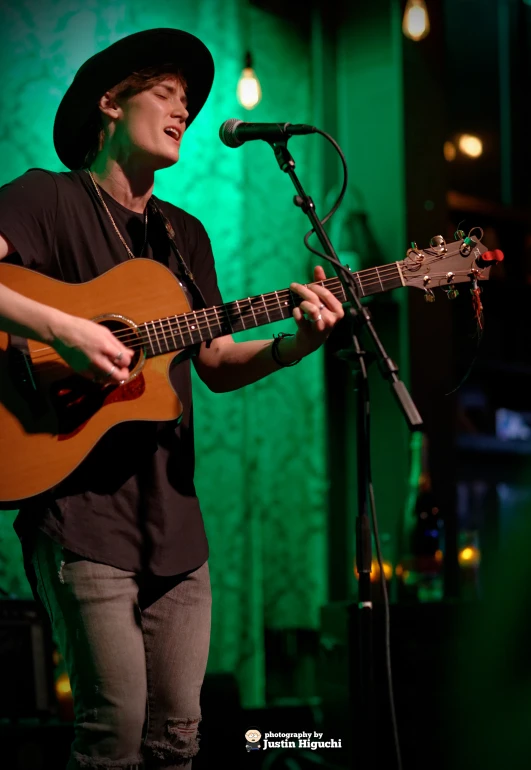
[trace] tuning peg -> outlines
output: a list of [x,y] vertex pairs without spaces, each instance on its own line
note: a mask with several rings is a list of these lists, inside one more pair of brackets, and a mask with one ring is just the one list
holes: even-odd
[[426,303],[431,303],[435,302],[436,297],[431,289],[425,289],[424,299]]
[[412,241],[411,244],[411,249],[417,250],[418,248],[418,246],[416,242]]
[[456,287],[452,287],[446,290],[446,292],[447,296],[449,300],[453,300],[455,299],[459,296],[459,292]]
[[430,242],[430,246],[437,249],[441,252],[446,252],[446,242],[442,235],[438,235],[431,238]]
[[454,238],[456,241],[461,240],[465,238],[465,232],[461,230],[458,229],[454,234]]
[[469,256],[470,253],[474,244],[474,241],[469,237],[465,237],[462,244],[460,248],[460,252],[462,256]]

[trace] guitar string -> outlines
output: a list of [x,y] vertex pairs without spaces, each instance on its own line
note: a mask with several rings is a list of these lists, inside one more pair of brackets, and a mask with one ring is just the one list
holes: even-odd
[[[195,324],[195,328],[191,329],[189,323],[182,320],[182,316],[174,316],[172,320],[163,331],[170,333],[175,330],[181,338],[183,343],[183,348],[196,344],[202,341],[201,334],[203,330],[209,329],[211,335],[213,330],[209,324]],[[151,347],[152,352],[155,353],[155,349],[151,337],[156,336],[156,341],[160,350],[159,355],[162,351],[161,344],[160,329],[156,332],[149,332],[139,339],[139,335],[134,331],[129,330],[124,334],[119,332],[112,334],[121,341],[127,341],[131,340],[130,349],[135,350]],[[38,363],[38,359],[45,358],[46,362],[39,367],[39,372],[43,372],[57,365],[53,362],[61,361],[62,357],[58,354],[50,354],[52,347],[38,349],[32,352],[31,357],[33,363]],[[278,318],[270,319],[270,313],[265,310],[255,311],[256,318],[262,316],[268,320],[263,324],[257,324],[257,326],[282,320],[285,320],[282,315]],[[219,334],[210,336],[212,339],[218,336],[223,336],[231,331],[237,331],[229,321],[231,329],[222,331],[223,326],[219,321],[219,315],[216,324],[220,330]],[[277,314],[282,309],[275,302],[275,307],[270,306],[271,314],[276,310]],[[225,314],[227,319],[230,319],[228,311],[224,310],[225,306],[220,306],[220,308]],[[167,324],[167,319],[159,319],[161,320],[147,323],[158,323],[161,325],[160,321]],[[25,365],[22,361],[17,368],[20,370],[25,370]],[[190,342],[185,342],[185,336],[190,337]],[[139,327],[146,326],[146,324],[140,324]],[[167,340],[165,336],[164,339],[167,347]],[[244,323],[241,330],[245,329]],[[241,315],[236,321],[241,319]],[[198,339],[194,340],[197,335]],[[293,308],[285,308],[290,310]],[[199,309],[198,313],[202,313]],[[180,329],[182,324],[182,332]]]
[[[146,349],[149,345],[154,355],[160,355],[166,353],[177,352],[186,348],[204,341],[201,335],[197,341],[187,327],[184,333],[175,328],[182,340],[183,344],[182,348],[177,347],[173,350],[169,348],[167,339],[164,335],[164,342],[166,343],[167,351],[162,350],[160,332],[156,336],[156,341],[160,350],[156,352],[152,342],[148,335],[147,340],[139,339],[136,333],[132,335],[135,342],[130,345],[131,350],[139,350]],[[57,365],[56,361],[61,361],[62,357],[57,354],[49,358],[48,361],[39,367],[39,373],[55,368]],[[256,324],[256,326],[265,325],[268,323],[285,320],[282,315],[278,318],[271,319],[266,311],[260,311],[257,315],[267,316],[267,321],[263,324]],[[209,339],[214,339],[218,336],[224,336],[228,331],[222,331],[222,325],[218,323],[221,333],[212,335],[212,329],[208,324],[210,334]],[[14,369],[24,372],[28,370],[25,362],[20,362]],[[230,328],[235,332],[246,330],[244,323],[241,329]],[[185,342],[184,334],[186,334],[190,337],[190,342]],[[32,356],[32,365],[37,358],[46,356]],[[177,315],[175,319],[180,326],[179,318]],[[200,329],[197,328],[192,331],[200,333]],[[462,275],[468,275],[468,272],[463,270]],[[201,328],[207,329],[207,325]],[[276,308],[277,312],[281,308]],[[119,337],[115,334],[114,336]]]
[[[241,299],[208,309],[200,309],[169,317],[151,320],[138,325],[145,328],[149,324],[156,325],[161,328],[146,329],[147,337],[147,344],[150,344],[150,336],[155,336],[157,343],[161,339],[159,335],[175,331],[182,339],[184,345],[195,344],[192,339],[204,331],[212,332],[212,325],[217,326],[221,330],[228,320],[231,327],[228,306],[233,305],[239,314],[235,320],[236,324],[240,319],[243,327],[241,330],[245,330],[245,319],[254,320],[258,317],[268,317],[265,323],[286,320],[282,314],[278,318],[270,319],[270,314],[281,312],[290,311],[295,307],[294,302],[282,308],[281,304],[289,295],[296,296],[291,290],[283,290],[274,294],[270,300],[251,310],[247,307],[240,308],[239,305],[247,302],[250,298]],[[120,330],[112,334],[125,344],[130,340],[138,340],[138,332],[129,328],[125,330]],[[32,354],[32,360],[37,361],[40,357],[49,358],[49,347],[36,349]],[[187,335],[192,341],[186,344],[183,338]],[[342,286],[340,293],[336,298],[343,299]],[[227,317],[220,322],[222,314]],[[229,329],[219,335],[230,333]],[[262,295],[264,299],[268,295]]]
[[[291,311],[303,301],[301,297],[290,290],[282,290],[269,299],[267,294],[244,298],[207,309],[199,309],[195,311],[188,311],[182,314],[151,320],[141,325],[156,324],[167,329],[173,325],[184,325],[188,334],[188,318],[193,325],[193,331],[210,330],[212,325],[219,326],[219,314],[224,314],[230,318],[229,311],[229,305],[238,313],[236,321],[242,318],[252,320],[259,316],[269,316],[269,312]],[[342,286],[340,290],[331,290],[335,297],[345,302]],[[285,304],[287,299],[290,295],[296,297],[300,301],[297,303],[292,302]],[[120,340],[125,339],[129,336],[135,336],[134,332],[130,335],[125,331],[123,337],[116,335]],[[260,304],[246,304],[253,299],[261,300]],[[380,285],[380,281],[376,281],[369,285]],[[281,320],[285,317],[281,315],[277,320]],[[393,288],[398,288],[402,283]]]
[[[230,305],[236,306],[240,303],[245,303],[255,297],[247,297],[210,308],[193,311],[188,311],[178,316],[169,316],[165,318],[154,319],[144,323],[175,323],[177,319],[182,318],[187,315],[199,314],[203,318],[215,321],[220,310]],[[300,297],[288,289],[278,291],[256,296],[256,299],[262,299],[262,307],[265,307],[268,312],[271,309],[279,309],[280,302],[285,301],[290,295]],[[330,283],[327,281],[318,283],[323,287],[325,283],[329,284],[326,287],[332,292],[337,299],[343,299],[344,293],[343,288],[338,279],[329,279]],[[366,282],[362,285],[364,289],[372,285],[377,285],[381,283],[379,279],[371,282]],[[205,329],[209,328],[208,322],[202,325],[195,324],[196,329]],[[262,314],[267,312],[256,306],[255,313]],[[35,350],[34,354],[46,348]],[[248,309],[244,307],[244,312],[249,313]],[[120,335],[116,334],[117,338],[121,339]],[[397,272],[396,279],[400,278]],[[240,312],[240,307],[235,308]],[[301,303],[304,298],[300,298]],[[252,316],[252,310],[249,315]],[[386,276],[382,276],[387,280]],[[241,316],[245,313],[241,312]]]
[[[290,304],[287,309],[278,307],[282,299],[289,295],[296,296],[291,290],[282,290],[273,292],[261,296],[265,310],[252,308],[250,313],[247,308],[242,312],[239,304],[252,298],[247,298],[227,303],[223,305],[208,309],[201,309],[197,311],[190,311],[179,316],[168,317],[164,319],[158,319],[139,325],[145,327],[146,323],[159,324],[161,330],[154,330],[156,341],[162,354],[160,333],[164,334],[164,341],[168,350],[165,352],[171,352],[165,334],[174,331],[181,337],[184,348],[202,341],[202,330],[208,330],[211,334],[212,330],[209,320],[213,321],[222,331],[223,326],[219,321],[219,309],[228,316],[227,306],[234,305],[240,314],[239,319],[242,323],[242,329],[231,329],[231,331],[241,331],[245,330],[244,318],[256,320],[256,316],[267,316],[267,323],[285,320],[283,315],[272,320],[269,316],[269,309],[274,311],[292,309]],[[362,289],[374,284],[383,285],[381,278],[387,279],[391,272],[396,274],[397,279],[401,276],[396,262],[377,268],[369,268],[351,274],[358,278]],[[343,299],[344,293],[343,286],[337,277],[316,283],[331,289],[332,293],[339,289],[339,298]],[[118,340],[139,340],[136,332],[129,329],[113,334]],[[183,320],[185,316],[198,314],[207,320],[205,324],[197,323],[197,317],[192,330],[187,319]],[[155,351],[149,335],[149,331],[146,329],[148,336],[147,342],[140,340],[139,344],[132,344],[132,349],[145,347],[149,343],[154,353]],[[370,281],[365,280],[361,284],[361,273],[376,273],[378,280]],[[48,349],[39,349],[32,354],[32,361],[44,356],[39,356],[38,353]],[[190,336],[190,343],[185,343],[185,335]],[[460,271],[456,274],[466,275],[469,271]],[[185,325],[184,333],[180,330],[181,325]],[[200,340],[194,341],[194,336],[200,336]],[[223,336],[223,333],[209,337]],[[423,266],[419,263],[419,269]],[[62,358],[57,355],[57,359]]]
[[[171,352],[167,341],[166,334],[176,332],[181,339],[184,348],[204,341],[202,331],[209,331],[209,339],[226,334],[232,331],[236,332],[246,330],[245,319],[254,320],[258,317],[267,317],[267,321],[253,325],[258,326],[287,319],[282,315],[271,320],[269,310],[276,314],[279,310],[283,311],[292,309],[291,305],[283,308],[279,307],[281,296],[297,296],[290,290],[282,290],[269,294],[273,299],[267,304],[263,302],[265,309],[254,308],[249,312],[248,308],[241,309],[238,304],[246,302],[249,298],[243,299],[205,310],[191,311],[178,316],[157,319],[138,325],[146,329],[147,339],[138,341],[138,333],[134,330],[129,329],[113,333],[115,337],[121,341],[132,341],[131,349],[143,348],[149,345],[155,354],[155,349],[150,336],[154,336],[159,348],[159,354],[166,352]],[[239,315],[235,322],[241,321],[242,328],[236,329],[230,321],[228,305],[235,305]],[[42,348],[33,352],[32,357],[34,361],[41,357],[49,358],[48,352],[49,348]],[[193,319],[193,328],[186,317],[199,314],[206,318],[206,323],[198,323],[197,317]],[[220,322],[220,311],[224,313],[229,320],[230,329],[224,328],[224,324]],[[212,334],[212,326],[211,321],[220,328],[220,333]],[[160,329],[154,328],[151,332],[146,328],[147,324],[158,324]],[[167,351],[162,351],[162,341],[166,344]],[[331,283],[339,283],[338,279],[331,279]],[[190,338],[189,342],[184,341],[186,336]],[[341,287],[340,299],[344,293]],[[468,271],[460,271],[465,276]],[[269,295],[261,295],[264,300]],[[44,355],[37,355],[41,350]]]

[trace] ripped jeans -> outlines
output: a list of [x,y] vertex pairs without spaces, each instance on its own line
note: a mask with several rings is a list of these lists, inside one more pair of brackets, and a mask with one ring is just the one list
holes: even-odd
[[200,694],[207,663],[210,635],[211,597],[208,563],[189,573],[173,577],[145,577],[86,559],[63,548],[40,531],[31,560],[35,573],[37,592],[51,620],[55,637],[66,664],[73,693],[75,720],[75,735],[67,770],[148,769],[182,770],[192,766],[192,758],[198,751],[198,725],[200,721]]

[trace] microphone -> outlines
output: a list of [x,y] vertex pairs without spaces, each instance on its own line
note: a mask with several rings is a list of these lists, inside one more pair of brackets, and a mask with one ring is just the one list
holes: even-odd
[[303,124],[279,123],[254,123],[246,122],[236,119],[229,119],[222,124],[219,131],[220,140],[227,146],[233,148],[241,146],[244,142],[258,139],[270,142],[280,141],[288,138],[293,135],[303,135],[313,133],[317,131],[316,127]]

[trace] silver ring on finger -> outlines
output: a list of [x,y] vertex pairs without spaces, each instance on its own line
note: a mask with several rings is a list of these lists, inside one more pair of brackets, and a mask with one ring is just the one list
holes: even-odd
[[113,365],[109,372],[106,375],[107,378],[110,378],[113,374],[117,367],[115,366],[117,365]]
[[123,352],[120,351],[114,358],[113,361],[113,363],[118,362],[122,359],[123,355]]
[[313,318],[310,319],[311,323],[315,323],[320,320],[322,320],[322,316],[320,312],[319,314],[315,319]]

